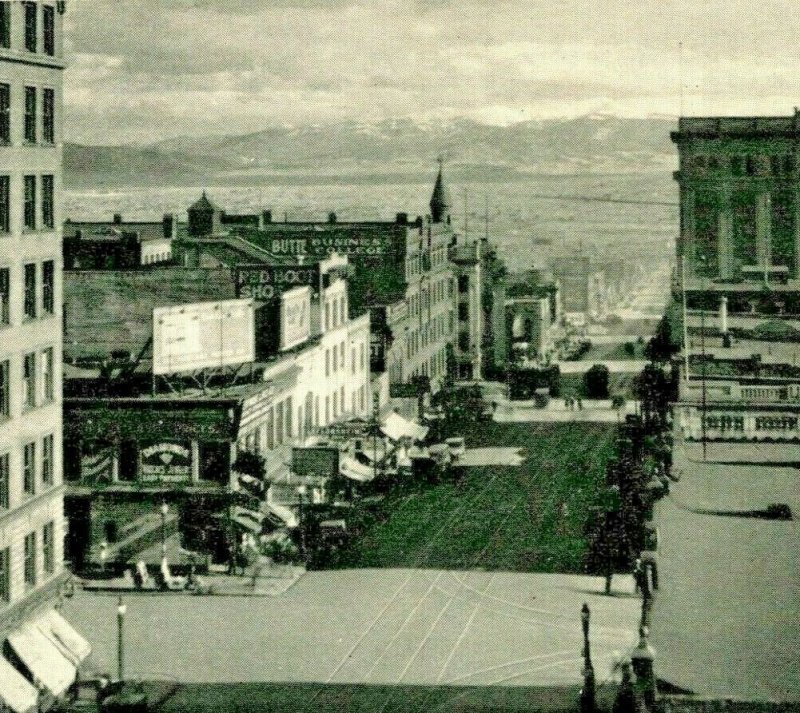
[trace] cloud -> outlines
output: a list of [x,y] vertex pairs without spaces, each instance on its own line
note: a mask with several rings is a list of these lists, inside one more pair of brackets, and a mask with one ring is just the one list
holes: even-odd
[[599,4],[576,0],[498,0],[210,0],[74,0],[65,18],[70,65],[66,76],[67,134],[86,143],[157,140],[171,134],[256,130],[275,123],[297,123],[410,116],[416,118],[466,116],[497,123],[602,110],[630,113],[678,113],[689,97],[699,97],[709,112],[756,108],[758,113],[789,112],[783,98],[800,93],[800,82],[793,65],[794,39],[800,32],[800,14],[786,12],[781,0],[763,0],[757,7],[739,0],[604,0]]

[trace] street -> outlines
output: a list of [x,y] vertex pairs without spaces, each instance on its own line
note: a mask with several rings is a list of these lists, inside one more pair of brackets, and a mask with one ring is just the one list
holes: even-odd
[[[571,685],[580,682],[582,641],[580,607],[585,600],[592,609],[592,655],[599,684],[608,678],[615,651],[627,651],[634,643],[640,607],[629,577],[615,577],[613,597],[604,596],[602,578],[577,576],[398,569],[312,572],[282,596],[260,598],[166,594],[126,596],[127,611],[124,638],[127,676],[145,678],[171,678],[184,682],[296,682],[486,686]],[[116,596],[80,592],[64,607],[64,615],[93,643],[98,666],[113,673],[116,665]]]

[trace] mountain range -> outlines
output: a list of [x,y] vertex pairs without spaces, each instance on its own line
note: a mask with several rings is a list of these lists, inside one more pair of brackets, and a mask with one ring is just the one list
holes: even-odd
[[532,174],[631,173],[670,169],[676,158],[669,136],[677,121],[666,118],[622,118],[605,115],[591,115],[572,119],[528,121],[499,128],[465,119],[443,122],[419,122],[405,118],[372,123],[349,121],[320,126],[274,127],[243,135],[187,136],[167,139],[151,145],[93,146],[66,143],[64,150],[64,177],[67,188],[191,185],[251,185],[266,181],[293,183],[415,181],[429,177],[432,163],[439,155],[447,161],[449,174],[462,180],[510,180]]

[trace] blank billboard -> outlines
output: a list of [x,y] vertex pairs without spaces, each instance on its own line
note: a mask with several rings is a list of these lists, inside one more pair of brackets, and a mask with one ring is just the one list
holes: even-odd
[[295,288],[283,293],[281,297],[280,318],[280,330],[281,334],[280,349],[285,350],[290,349],[303,343],[309,339],[310,333],[311,288],[307,286]]
[[209,368],[240,364],[255,361],[254,302],[250,299],[185,304],[169,307],[161,307],[153,309],[153,373],[157,375],[175,374]]

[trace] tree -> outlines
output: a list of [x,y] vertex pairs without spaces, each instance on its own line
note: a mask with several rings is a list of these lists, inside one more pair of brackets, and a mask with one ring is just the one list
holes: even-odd
[[609,396],[609,370],[604,364],[595,364],[584,374],[584,386],[587,398],[594,399],[607,399]]

